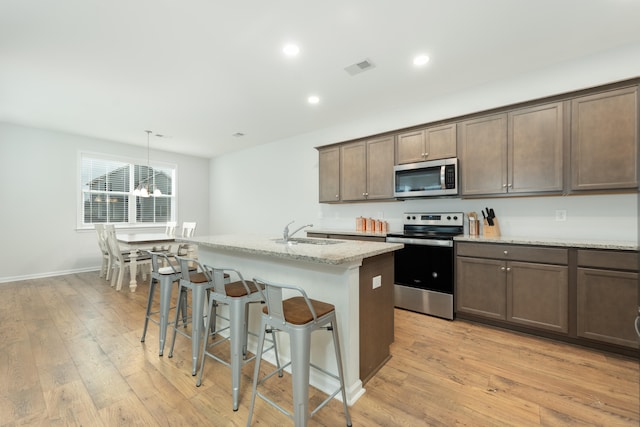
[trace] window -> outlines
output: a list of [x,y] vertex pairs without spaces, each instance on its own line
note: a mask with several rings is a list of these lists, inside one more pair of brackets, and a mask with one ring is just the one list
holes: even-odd
[[[176,167],[171,165],[140,164],[93,154],[81,153],[81,178],[80,227],[84,228],[94,223],[110,223],[128,225],[153,225],[175,220],[175,194],[174,187]],[[140,188],[147,190],[147,196],[140,195]]]

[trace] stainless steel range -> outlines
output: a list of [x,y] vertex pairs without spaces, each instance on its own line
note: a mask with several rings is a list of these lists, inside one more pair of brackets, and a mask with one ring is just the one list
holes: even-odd
[[452,320],[454,316],[454,261],[453,238],[463,233],[464,216],[463,212],[441,212],[437,213],[419,212],[404,213],[404,225],[402,233],[388,233],[387,242],[404,243],[404,248],[395,252],[395,306],[401,308]]

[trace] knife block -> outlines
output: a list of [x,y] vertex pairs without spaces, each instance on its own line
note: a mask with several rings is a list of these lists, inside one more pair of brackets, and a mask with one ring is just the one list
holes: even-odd
[[483,236],[486,237],[500,237],[501,233],[500,232],[499,224],[497,218],[493,218],[493,221],[494,225],[492,226],[489,225],[486,219],[483,220]]

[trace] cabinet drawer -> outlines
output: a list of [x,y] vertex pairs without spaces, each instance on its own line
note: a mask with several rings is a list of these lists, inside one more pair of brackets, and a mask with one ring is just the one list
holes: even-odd
[[625,252],[621,252],[609,250],[578,250],[578,265],[584,267],[592,267],[625,270],[638,271],[638,264],[639,260],[638,253],[633,251]]
[[496,259],[505,260],[514,260],[555,264],[568,264],[568,250],[563,248],[535,247],[537,246],[513,245],[493,244],[485,243],[474,243],[460,242],[456,244],[458,256],[464,256]]

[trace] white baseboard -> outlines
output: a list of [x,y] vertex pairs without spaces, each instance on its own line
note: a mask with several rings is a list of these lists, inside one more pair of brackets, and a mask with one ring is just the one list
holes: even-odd
[[51,272],[47,272],[30,275],[4,277],[0,277],[0,283],[6,283],[20,281],[37,279],[51,277],[66,275],[70,274],[86,272],[95,271],[99,271],[101,267],[97,266],[98,267],[90,267],[79,269],[67,270]]

